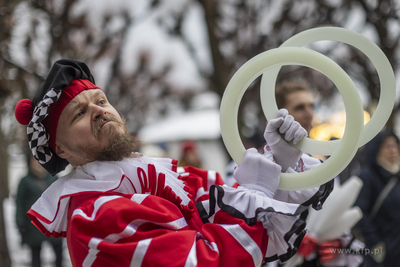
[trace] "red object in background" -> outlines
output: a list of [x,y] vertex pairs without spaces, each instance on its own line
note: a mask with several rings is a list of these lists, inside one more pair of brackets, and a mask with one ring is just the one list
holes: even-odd
[[317,239],[315,238],[310,237],[309,235],[305,235],[297,252],[298,253],[302,255],[305,258],[309,256],[311,254],[316,250],[317,243]]

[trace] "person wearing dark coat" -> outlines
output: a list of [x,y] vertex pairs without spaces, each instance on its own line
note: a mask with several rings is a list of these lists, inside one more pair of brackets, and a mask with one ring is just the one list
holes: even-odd
[[30,219],[27,215],[27,212],[33,204],[41,195],[45,191],[49,185],[53,183],[58,178],[52,176],[35,160],[33,156],[31,156],[28,165],[28,174],[20,180],[16,198],[16,223],[21,236],[22,244],[26,244],[31,248],[32,264],[33,267],[41,267],[41,260],[40,255],[43,241],[49,241],[53,248],[56,256],[55,267],[62,267],[62,239],[52,237],[48,238],[44,235],[32,224]]
[[399,266],[400,257],[400,184],[398,180],[400,175],[399,139],[393,132],[389,131],[381,132],[365,146],[365,163],[362,167],[359,176],[363,180],[364,184],[355,205],[361,208],[363,212],[363,217],[358,223],[355,228],[362,236],[369,250],[366,250],[365,267],[376,266]]

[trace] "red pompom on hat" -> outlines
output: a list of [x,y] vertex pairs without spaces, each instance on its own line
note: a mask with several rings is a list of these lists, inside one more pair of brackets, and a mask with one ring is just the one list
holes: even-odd
[[28,125],[32,118],[33,114],[33,104],[31,100],[27,99],[21,99],[17,104],[15,108],[15,116],[18,122],[23,125]]

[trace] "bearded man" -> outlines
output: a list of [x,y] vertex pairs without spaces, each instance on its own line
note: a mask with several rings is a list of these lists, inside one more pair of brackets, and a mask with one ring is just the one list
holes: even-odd
[[[103,91],[96,85],[88,67],[82,62],[64,59],[55,62],[44,84],[32,102],[26,99],[17,104],[15,114],[18,121],[27,126],[29,144],[35,159],[53,175],[61,171],[70,163],[74,168],[69,174],[59,179],[48,188],[32,207],[28,214],[35,225],[47,236],[66,237],[70,255],[73,266],[261,266],[265,260],[287,260],[295,253],[305,233],[305,219],[307,206],[320,207],[332,189],[327,186],[284,194],[276,194],[282,167],[273,161],[274,152],[293,149],[280,137],[279,130],[290,141],[298,142],[306,135],[306,131],[291,121],[284,122],[286,118],[278,118],[275,129],[270,129],[268,136],[279,145],[262,155],[254,149],[247,150],[242,163],[235,173],[235,178],[240,185],[237,189],[225,186],[217,173],[187,166],[178,170],[175,159],[151,158],[136,152],[138,142],[131,137],[122,118],[108,101]],[[294,157],[285,159],[298,162],[302,152],[297,151]]]

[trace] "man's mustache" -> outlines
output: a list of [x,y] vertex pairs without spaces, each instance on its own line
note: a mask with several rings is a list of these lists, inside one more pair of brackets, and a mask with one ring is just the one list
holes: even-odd
[[92,129],[94,137],[97,139],[101,131],[101,128],[104,123],[110,121],[115,122],[119,124],[122,122],[119,120],[114,116],[109,114],[105,114],[102,118],[100,118],[95,121],[94,121]]

